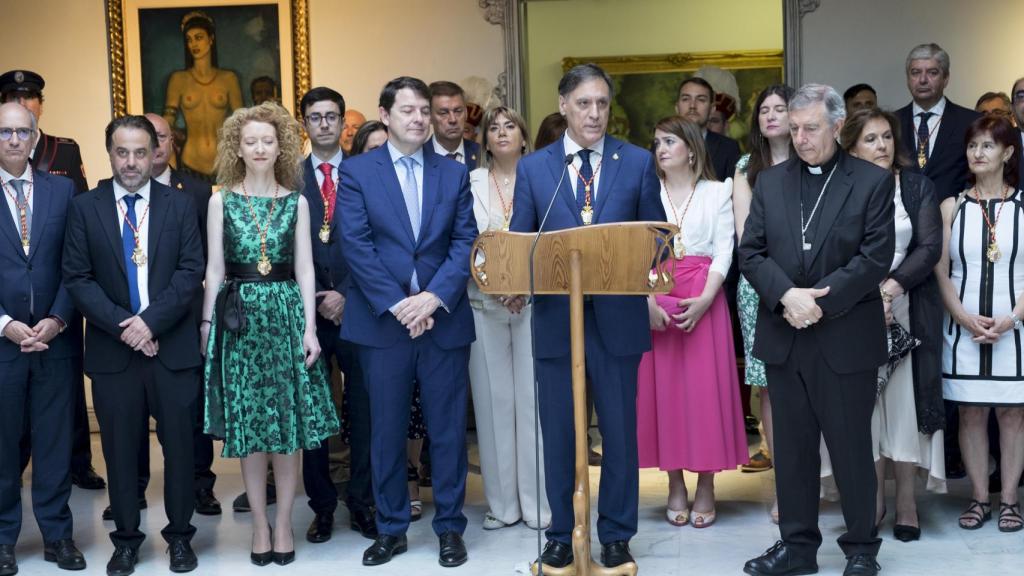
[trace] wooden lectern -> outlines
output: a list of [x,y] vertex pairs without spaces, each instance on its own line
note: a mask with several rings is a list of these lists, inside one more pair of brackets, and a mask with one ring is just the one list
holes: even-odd
[[[664,222],[632,222],[588,226],[543,233],[537,244],[534,262],[534,293],[545,295],[570,295],[572,383],[574,406],[576,487],[573,498],[575,525],[572,536],[574,564],[564,568],[544,567],[543,574],[553,576],[635,576],[638,568],[634,562],[608,569],[594,562],[591,556],[590,527],[590,493],[586,435],[584,327],[583,312],[584,295],[641,295],[670,292],[674,284],[668,251],[678,227]],[[530,254],[536,234],[488,231],[480,235],[474,244],[470,258],[472,276],[483,293],[501,295],[524,295],[530,292]],[[534,576],[539,572],[535,563],[532,568]]]

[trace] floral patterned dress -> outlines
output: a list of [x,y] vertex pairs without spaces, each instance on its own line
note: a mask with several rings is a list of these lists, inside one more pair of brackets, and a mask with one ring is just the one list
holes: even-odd
[[[767,386],[764,363],[753,356],[754,337],[759,301],[759,296],[742,274],[737,289],[737,305],[743,341],[745,364],[745,381],[747,385],[759,387]],[[738,171],[746,178],[750,155],[746,153],[737,163]]]
[[[217,310],[212,319],[213,326],[207,347],[204,374],[206,400],[204,431],[223,441],[222,457],[244,457],[257,452],[286,453],[319,447],[322,441],[339,432],[339,423],[329,388],[328,372],[322,358],[309,369],[305,368],[302,340],[305,328],[304,312],[298,284],[294,279],[276,281],[242,282],[238,289],[246,324],[237,332],[223,330],[215,337],[218,325]],[[244,196],[225,190],[223,194],[223,234],[225,264],[256,264],[260,255],[260,235]],[[266,237],[267,256],[274,265],[292,263],[299,193],[279,198]],[[267,223],[272,198],[251,197],[252,208],[261,227]]]

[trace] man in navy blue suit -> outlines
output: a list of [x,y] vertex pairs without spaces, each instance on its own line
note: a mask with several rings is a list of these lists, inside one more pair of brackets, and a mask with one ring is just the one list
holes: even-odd
[[29,153],[38,135],[35,117],[19,103],[0,104],[0,176],[5,199],[0,215],[0,258],[0,344],[0,575],[8,576],[18,572],[14,549],[20,532],[22,515],[19,446],[26,417],[32,421],[31,454],[33,460],[32,487],[33,510],[44,540],[44,558],[67,570],[83,570],[87,563],[72,541],[72,516],[69,506],[73,391],[71,386],[72,358],[77,352],[65,330],[74,308],[63,284],[61,266],[67,207],[75,190],[71,180],[29,168]]
[[437,81],[429,84],[430,100],[430,119],[433,135],[426,146],[436,153],[462,163],[471,171],[477,167],[479,161],[480,147],[478,143],[464,138],[464,131],[468,115],[464,91],[458,84],[448,81]]
[[[348,270],[340,246],[337,203],[340,169],[344,156],[339,141],[344,124],[346,109],[343,96],[332,88],[316,87],[305,93],[300,103],[305,128],[311,142],[312,152],[304,162],[304,185],[302,191],[309,205],[317,297],[317,333],[323,357],[330,363],[334,359],[344,376],[344,393],[349,405],[348,425],[350,432],[350,477],[346,498],[351,528],[372,540],[378,535],[374,519],[369,450],[370,440],[369,398],[358,366],[354,344],[340,339],[339,330],[345,307],[344,291],[348,282]],[[325,442],[320,448],[303,451],[303,483],[315,516],[307,532],[306,539],[314,543],[326,542],[331,538],[338,495],[330,476],[329,447]]]
[[921,44],[912,49],[906,59],[906,70],[907,85],[912,97],[912,102],[896,111],[901,127],[904,153],[912,160],[907,170],[920,172],[933,181],[940,200],[958,195],[965,189],[968,171],[965,142],[966,131],[973,121],[980,117],[979,113],[955,104],[943,95],[949,81],[950,61],[949,54],[936,44]]
[[[651,153],[606,135],[612,92],[611,78],[595,64],[583,64],[568,71],[559,82],[559,109],[569,125],[564,136],[553,144],[522,159],[518,165],[511,231],[537,232],[549,204],[552,208],[543,229],[549,231],[601,223],[666,219],[659,196],[660,188]],[[604,446],[597,527],[602,548],[601,562],[610,568],[632,561],[627,543],[637,530],[638,476],[636,409],[637,370],[642,354],[651,348],[650,332],[645,298],[636,296],[603,296],[585,300],[584,309],[586,363]],[[569,307],[568,296],[544,296],[535,298],[536,372],[540,388],[540,415],[545,441],[544,456],[547,494],[552,510],[552,521],[541,562],[552,567],[565,567],[573,561],[571,534],[574,524],[572,501],[574,466],[574,435],[572,409]],[[567,155],[573,156],[567,167]]]
[[440,541],[439,563],[448,568],[466,563],[467,555],[462,535],[468,522],[462,512],[467,469],[465,438],[469,345],[475,338],[472,314],[466,294],[470,248],[477,234],[467,170],[462,164],[436,154],[426,145],[430,113],[429,90],[419,78],[399,77],[386,84],[379,98],[379,114],[389,133],[386,146],[342,162],[338,206],[342,250],[351,271],[341,337],[357,345],[359,362],[369,389],[372,427],[371,462],[379,535],[363,556],[363,565],[380,565],[407,549],[406,533],[410,519],[410,504],[406,482],[406,439],[414,380],[419,383],[425,421],[431,442],[435,515],[432,525]]

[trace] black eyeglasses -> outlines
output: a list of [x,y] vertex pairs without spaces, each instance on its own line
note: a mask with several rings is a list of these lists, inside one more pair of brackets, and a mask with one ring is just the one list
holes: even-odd
[[328,124],[332,125],[339,121],[340,115],[334,112],[330,112],[325,114],[313,113],[306,116],[306,120],[312,124],[320,124],[322,120],[326,120]]
[[7,141],[16,133],[18,137],[21,141],[28,141],[34,132],[28,128],[19,128],[15,129],[9,128],[0,128],[0,140]]

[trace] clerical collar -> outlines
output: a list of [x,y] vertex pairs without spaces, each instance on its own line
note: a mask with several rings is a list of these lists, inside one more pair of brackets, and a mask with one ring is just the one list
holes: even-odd
[[808,164],[808,163],[801,161],[807,169],[807,172],[813,175],[820,175],[824,173],[829,173],[835,166],[838,161],[840,155],[838,147],[831,158],[822,164],[817,166]]

